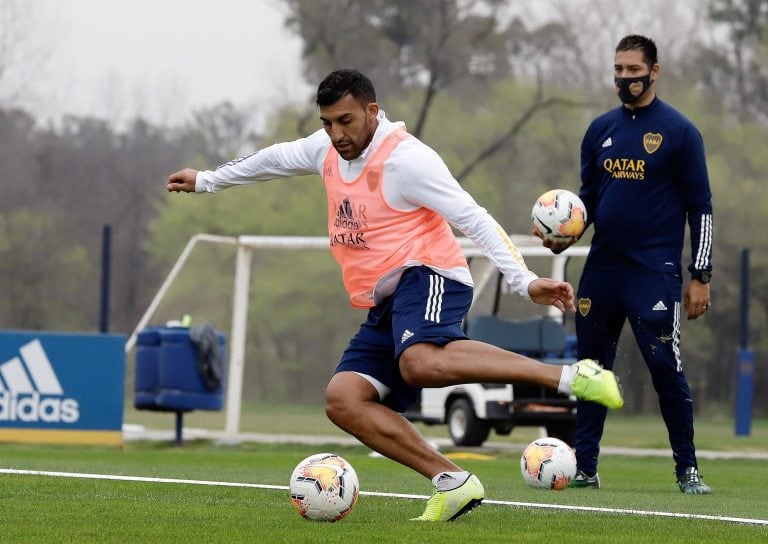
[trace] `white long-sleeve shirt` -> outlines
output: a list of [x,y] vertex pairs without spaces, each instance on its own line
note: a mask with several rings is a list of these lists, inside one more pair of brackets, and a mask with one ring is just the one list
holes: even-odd
[[[382,180],[382,191],[387,204],[396,210],[410,211],[423,207],[436,211],[453,227],[460,231],[483,249],[484,253],[503,274],[513,290],[528,299],[528,284],[538,277],[528,270],[521,255],[498,222],[465,191],[451,174],[441,157],[427,145],[415,138],[408,138],[397,146],[385,162]],[[196,192],[214,192],[234,186],[254,183],[279,178],[321,173],[324,160],[331,145],[331,140],[323,128],[306,137],[290,142],[278,143],[220,166],[215,170],[199,171],[196,180]],[[381,109],[377,118],[378,126],[368,147],[355,159],[347,161],[339,156],[338,170],[345,181],[354,181],[386,137],[400,125],[388,120]],[[374,290],[377,303],[394,291],[403,269],[389,273],[378,281]],[[467,285],[473,285],[471,274],[465,266],[446,270],[438,270],[441,274]],[[421,263],[406,263],[409,267]]]

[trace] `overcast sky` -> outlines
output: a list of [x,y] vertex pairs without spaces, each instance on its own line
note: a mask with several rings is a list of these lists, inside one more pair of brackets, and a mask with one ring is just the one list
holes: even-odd
[[[5,105],[16,90],[14,100],[41,119],[72,113],[104,118],[116,124],[140,116],[159,124],[174,124],[188,119],[191,111],[227,100],[249,108],[257,123],[283,104],[309,100],[313,89],[301,79],[300,40],[285,28],[285,6],[279,0],[0,0],[0,99]],[[692,15],[701,12],[690,7],[699,0],[688,0],[671,3],[667,0],[646,0],[645,9],[639,12],[632,0],[510,0],[509,8],[542,22],[556,10],[576,10],[581,16],[573,19],[576,29],[584,25],[584,34],[611,19],[621,22],[607,43],[593,46],[606,68],[606,78],[610,78],[610,56],[616,37],[626,31],[644,31],[656,36],[666,58],[672,57],[675,45],[685,47],[685,36],[689,35]],[[2,61],[9,57],[15,61],[15,69],[2,72]],[[649,17],[655,24],[649,25],[648,11],[663,10],[668,18]]]
[[42,117],[68,112],[107,118],[114,122],[140,114],[155,122],[174,123],[185,118],[191,109],[227,100],[254,107],[258,115],[264,115],[273,106],[289,101],[307,100],[311,89],[302,82],[300,64],[300,41],[285,29],[283,8],[278,1],[260,0],[0,0],[28,4],[32,8],[25,25],[34,25],[37,41],[31,39],[27,46],[47,53],[39,72],[23,78],[33,86],[21,102]]

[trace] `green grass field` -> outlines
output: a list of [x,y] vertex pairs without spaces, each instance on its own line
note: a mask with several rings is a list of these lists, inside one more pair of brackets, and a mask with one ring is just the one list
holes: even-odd
[[[345,433],[334,426],[326,417],[322,406],[253,404],[243,404],[240,429],[244,432],[317,435],[347,437]],[[697,416],[695,421],[696,445],[699,450],[763,452],[768,452],[768,419],[753,419],[750,437],[735,436],[733,416],[717,413]],[[669,448],[666,432],[660,415],[652,416],[627,416],[621,413],[611,413],[606,423],[603,445],[639,448]],[[174,416],[167,413],[135,410],[132,406],[126,406],[125,422],[140,424],[152,429],[172,430],[174,426]],[[221,430],[225,427],[225,412],[196,411],[185,415],[185,426]],[[499,436],[492,432],[488,441],[517,444],[526,444],[540,435],[537,427],[518,427],[508,436]],[[447,438],[448,434],[445,426],[427,426],[419,424],[419,428],[426,437]]]
[[[421,513],[424,500],[368,495],[364,492],[429,495],[431,485],[418,475],[386,459],[371,457],[367,449],[355,446],[245,443],[229,446],[194,440],[176,448],[169,442],[129,441],[121,448],[0,444],[0,468],[287,486],[287,480],[296,463],[311,453],[331,450],[344,456],[356,469],[364,493],[350,516],[334,524],[303,521],[293,510],[286,490],[146,481],[124,481],[0,473],[0,533],[3,542],[195,543],[230,542],[377,542],[539,542],[570,543],[643,542],[740,543],[768,541],[768,525],[633,513],[586,511],[586,507],[768,520],[768,461],[752,459],[702,459],[699,464],[706,481],[715,490],[712,496],[685,496],[674,485],[671,459],[664,457],[603,456],[600,467],[603,489],[550,491],[528,488],[522,481],[519,470],[519,452],[514,448],[482,451],[490,459],[462,459],[457,462],[482,478],[488,501],[509,501],[515,504],[487,504],[449,525],[412,523],[408,519]],[[621,418],[619,427],[608,434],[632,436],[633,445],[647,447],[658,440],[653,418]],[[759,421],[757,437],[731,439],[730,443],[752,451],[768,451],[762,441],[763,423]],[[728,436],[728,422],[701,420],[698,435],[715,432]],[[573,506],[581,510],[549,509],[535,504]],[[445,450],[451,455],[464,453],[458,450]],[[284,433],[290,423],[277,426]]]

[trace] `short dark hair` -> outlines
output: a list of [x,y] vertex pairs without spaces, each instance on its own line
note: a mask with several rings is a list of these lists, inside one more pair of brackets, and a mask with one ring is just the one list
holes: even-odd
[[351,69],[341,69],[332,72],[325,77],[318,87],[316,98],[316,104],[321,107],[329,106],[336,103],[346,95],[350,94],[364,106],[372,102],[376,102],[376,96],[374,87],[370,79],[359,71]]
[[626,51],[639,50],[643,53],[644,59],[649,68],[658,63],[657,52],[657,47],[653,40],[644,36],[638,35],[628,35],[620,40],[616,48],[615,52]]

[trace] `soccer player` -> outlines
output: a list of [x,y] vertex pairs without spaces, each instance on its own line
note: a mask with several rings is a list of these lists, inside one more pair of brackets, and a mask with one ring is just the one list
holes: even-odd
[[388,119],[378,105],[372,81],[356,70],[340,70],[330,73],[318,86],[316,99],[323,128],[305,138],[273,145],[209,171],[182,170],[168,176],[167,191],[213,192],[233,186],[296,175],[320,174],[327,193],[330,250],[342,269],[343,281],[352,306],[368,310],[367,319],[348,345],[326,389],[326,414],[336,425],[376,451],[431,479],[436,489],[419,521],[449,521],[470,510],[484,499],[484,489],[477,477],[462,469],[431,446],[401,414],[417,399],[420,388],[479,382],[531,382],[617,409],[624,404],[614,376],[590,360],[563,367],[548,365],[465,337],[461,327],[472,300],[473,283],[464,255],[450,227],[454,226],[476,242],[503,273],[513,291],[536,302],[575,312],[573,289],[568,283],[538,277],[526,268],[523,259],[500,225],[461,188],[437,153]]
[[[615,88],[622,105],[596,118],[587,129],[581,145],[581,195],[595,232],[579,285],[576,324],[578,358],[593,358],[606,368],[613,369],[617,345],[624,322],[628,321],[650,372],[673,453],[677,483],[682,493],[705,494],[712,492],[700,477],[695,453],[692,398],[680,357],[680,326],[682,279],[681,265],[686,220],[690,228],[692,260],[688,268],[691,278],[682,301],[688,320],[703,316],[710,306],[710,282],[712,267],[712,205],[702,137],[691,121],[656,96],[654,84],[660,73],[656,44],[649,38],[632,34],[620,40],[615,50],[614,73]],[[576,450],[578,470],[571,487],[600,488],[597,470],[599,447],[607,412],[601,405],[581,400],[577,407]],[[543,244],[558,253],[576,241]]]

